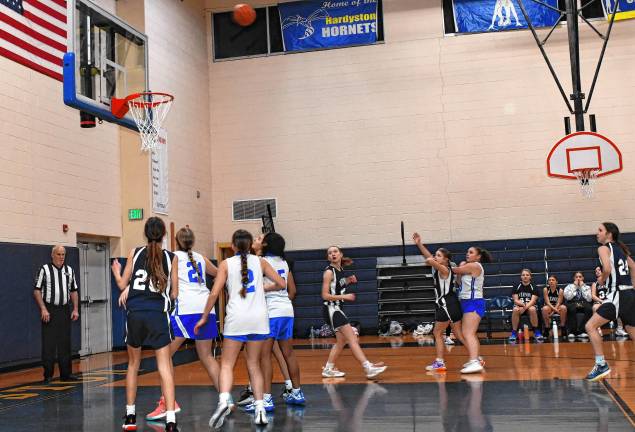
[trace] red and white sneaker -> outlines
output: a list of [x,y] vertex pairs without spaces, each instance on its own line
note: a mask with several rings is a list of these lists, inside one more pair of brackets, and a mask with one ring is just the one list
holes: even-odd
[[[166,411],[165,400],[162,395],[157,404],[157,407],[151,412],[146,415],[146,420],[153,421],[164,419],[166,416]],[[175,400],[175,413],[179,413],[181,411],[180,407]]]

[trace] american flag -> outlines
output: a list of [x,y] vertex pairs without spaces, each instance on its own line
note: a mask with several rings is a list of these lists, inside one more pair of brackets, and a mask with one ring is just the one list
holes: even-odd
[[62,82],[62,58],[66,50],[67,21],[65,0],[0,0],[0,55]]

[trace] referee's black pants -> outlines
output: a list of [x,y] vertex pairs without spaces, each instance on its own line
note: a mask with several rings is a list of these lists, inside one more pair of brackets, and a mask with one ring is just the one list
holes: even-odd
[[71,374],[71,323],[70,310],[68,305],[58,306],[47,304],[46,307],[50,315],[50,319],[48,323],[42,322],[42,360],[44,371],[44,378],[51,378],[53,375],[56,356],[59,364],[60,377],[65,378]]

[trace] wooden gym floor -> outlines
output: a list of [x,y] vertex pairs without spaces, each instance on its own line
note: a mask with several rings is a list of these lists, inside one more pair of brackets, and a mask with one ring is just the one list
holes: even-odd
[[[458,371],[467,356],[463,346],[447,347],[448,372],[443,374],[427,373],[424,368],[435,356],[431,336],[416,340],[409,336],[398,338],[361,337],[364,350],[371,361],[384,361],[389,367],[376,383],[366,380],[359,366],[346,349],[337,366],[348,374],[345,379],[323,379],[320,373],[332,341],[327,339],[297,340],[296,345],[307,402],[306,408],[287,407],[279,397],[281,385],[274,385],[276,409],[270,417],[270,426],[261,430],[284,431],[546,431],[553,430],[598,431],[635,431],[635,344],[629,340],[617,340],[605,335],[605,355],[612,369],[611,377],[600,383],[588,383],[583,380],[593,364],[593,354],[589,342],[532,343],[509,345],[501,333],[493,339],[482,341],[482,354],[486,362],[486,372],[478,375],[461,375]],[[41,368],[0,374],[0,428],[3,432],[24,431],[116,431],[120,428],[125,402],[125,351],[91,356],[74,362],[74,369],[83,379],[75,383],[52,382],[48,385],[40,385]],[[209,431],[208,421],[218,397],[197,360],[194,349],[185,347],[175,355],[176,395],[183,412],[176,416],[182,431]],[[158,376],[153,356],[148,351],[142,364],[137,403],[138,423],[140,431],[163,431],[163,424],[143,421],[143,415],[154,408],[159,395]],[[254,430],[249,416],[238,410],[229,418],[222,430],[231,431]],[[241,356],[235,372],[234,399],[247,382],[244,361]],[[277,370],[273,381],[281,381]]]

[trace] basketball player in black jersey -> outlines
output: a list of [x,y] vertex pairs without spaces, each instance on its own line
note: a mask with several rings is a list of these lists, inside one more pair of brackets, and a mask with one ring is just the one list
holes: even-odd
[[596,282],[593,283],[591,287],[592,293],[593,304],[592,308],[594,313],[599,308],[606,298],[607,294],[607,288],[606,284],[602,279],[602,266],[595,267]]
[[164,222],[159,217],[150,217],[143,230],[148,241],[147,245],[130,251],[123,274],[118,259],[112,262],[112,271],[117,285],[122,292],[119,299],[119,305],[126,308],[126,341],[129,360],[126,378],[126,415],[123,430],[136,430],[135,402],[137,390],[137,378],[141,357],[141,346],[146,345],[154,349],[164,397],[166,405],[166,431],[178,431],[175,416],[175,395],[170,348],[172,337],[169,315],[171,304],[178,296],[178,258],[169,251],[162,249],[162,241],[166,231]]
[[596,329],[611,321],[621,318],[624,326],[633,341],[635,341],[635,292],[633,288],[633,273],[635,269],[635,261],[631,258],[629,248],[619,240],[620,233],[618,227],[612,222],[604,222],[598,227],[597,240],[602,245],[597,249],[602,269],[601,280],[606,281],[607,293],[606,299],[593,315],[586,325],[586,330],[589,335],[595,354],[595,366],[587,376],[587,380],[596,381],[610,374],[610,369],[604,358],[603,352],[602,339]]
[[450,251],[444,248],[439,248],[433,256],[421,241],[421,236],[415,232],[412,237],[414,242],[426,260],[426,263],[432,267],[435,287],[435,322],[433,331],[437,357],[433,363],[426,367],[426,370],[436,372],[445,372],[447,369],[444,360],[445,345],[444,336],[447,327],[451,327],[458,339],[464,343],[461,327],[462,311],[458,297],[454,290],[453,276],[450,265],[451,255]]
[[382,364],[374,364],[368,361],[359,344],[357,337],[352,328],[347,317],[342,309],[344,301],[355,301],[355,294],[346,292],[347,286],[357,282],[356,276],[344,277],[343,266],[352,264],[352,260],[343,256],[341,249],[336,246],[330,246],[327,251],[327,257],[329,264],[323,274],[322,294],[323,302],[323,314],[325,320],[335,333],[336,341],[331,350],[327,362],[322,371],[322,376],[326,378],[339,378],[344,377],[345,373],[335,369],[335,363],[344,348],[348,344],[354,357],[361,363],[366,375],[370,379],[375,377],[384,372],[387,367]]

